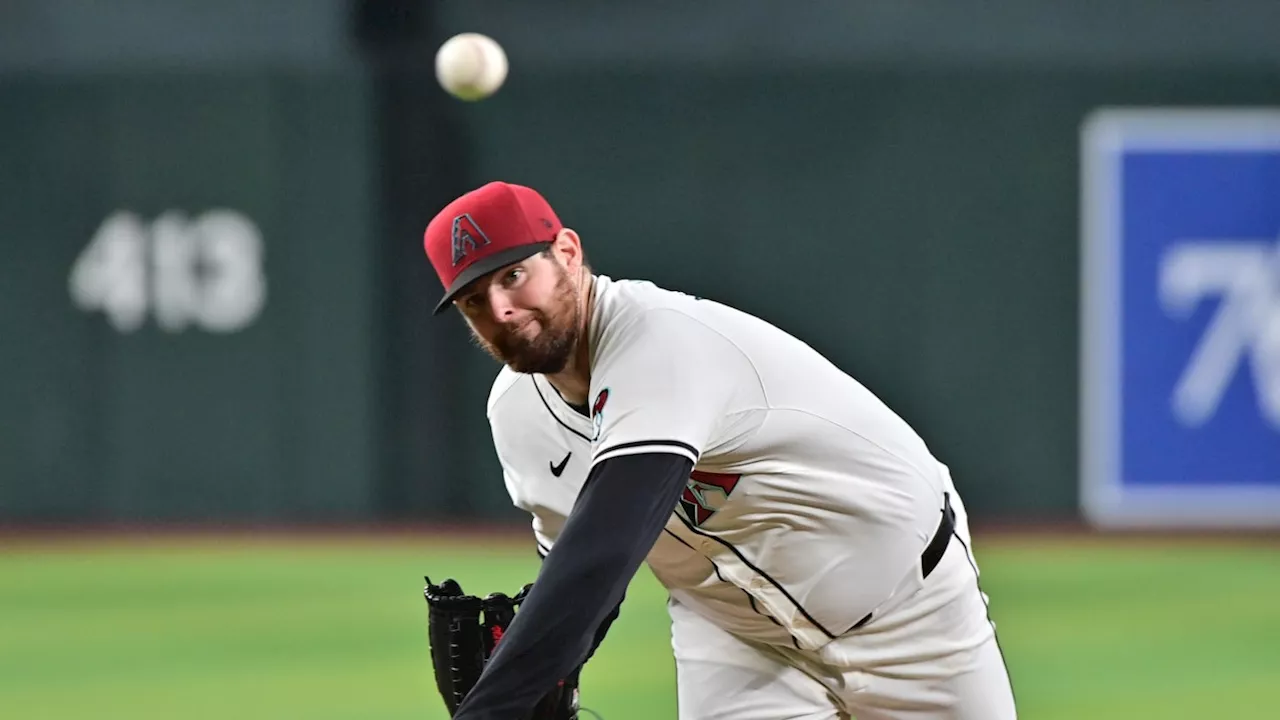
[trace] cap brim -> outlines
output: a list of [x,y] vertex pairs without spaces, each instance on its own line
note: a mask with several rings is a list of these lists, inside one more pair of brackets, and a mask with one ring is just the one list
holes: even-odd
[[450,286],[434,310],[433,315],[439,314],[450,305],[454,297],[468,285],[483,276],[511,264],[517,263],[542,251],[551,246],[552,241],[543,241],[510,248],[478,260],[461,272]]

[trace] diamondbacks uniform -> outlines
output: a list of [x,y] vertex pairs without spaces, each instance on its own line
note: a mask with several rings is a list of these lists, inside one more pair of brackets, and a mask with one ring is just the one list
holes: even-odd
[[669,592],[682,718],[844,717],[1005,719],[1015,717],[1010,685],[978,585],[963,507],[948,472],[914,431],[875,396],[808,346],[766,322],[721,304],[642,283],[597,276],[589,336],[591,379],[589,408],[571,408],[543,377],[502,371],[493,386],[487,411],[506,485],[514,504],[530,512],[541,554],[553,550],[589,478],[604,462],[628,456],[679,456],[690,469],[676,505],[644,559]]

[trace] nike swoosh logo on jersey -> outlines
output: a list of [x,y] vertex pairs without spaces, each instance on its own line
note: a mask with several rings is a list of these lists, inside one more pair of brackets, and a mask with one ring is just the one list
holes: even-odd
[[549,462],[549,466],[552,473],[555,477],[560,477],[565,469],[572,454],[571,450],[558,465]]

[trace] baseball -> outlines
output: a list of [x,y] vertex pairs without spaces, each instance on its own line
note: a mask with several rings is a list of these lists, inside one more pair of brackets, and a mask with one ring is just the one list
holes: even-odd
[[508,61],[504,50],[494,39],[480,33],[468,32],[455,35],[442,44],[435,57],[435,72],[439,84],[453,96],[466,101],[476,101],[490,96],[502,86],[508,72]]

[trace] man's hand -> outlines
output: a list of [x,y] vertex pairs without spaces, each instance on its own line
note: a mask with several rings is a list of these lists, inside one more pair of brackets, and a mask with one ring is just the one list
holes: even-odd
[[[429,606],[428,633],[436,685],[452,718],[458,707],[475,684],[532,585],[527,583],[513,598],[501,593],[492,593],[484,598],[465,594],[456,580],[447,579],[439,585],[432,584],[428,576],[423,594]],[[529,720],[577,720],[579,667],[553,687],[539,702]]]

